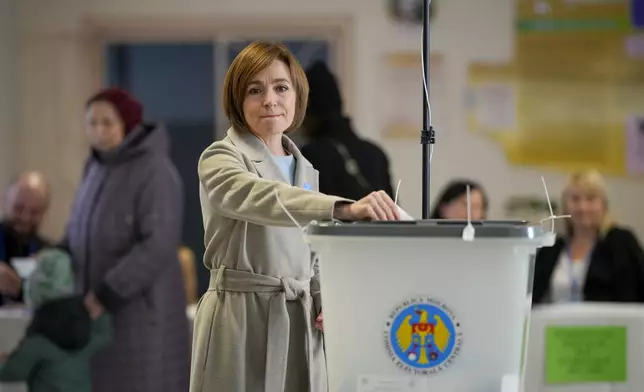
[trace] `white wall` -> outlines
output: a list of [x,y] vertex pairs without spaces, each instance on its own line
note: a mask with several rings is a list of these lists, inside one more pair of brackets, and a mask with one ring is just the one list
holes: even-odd
[[[23,91],[23,123],[24,140],[32,140],[42,133],[43,126],[50,130],[38,147],[33,144],[23,148],[23,165],[47,167],[51,174],[64,184],[57,195],[58,209],[52,218],[62,220],[66,213],[85,150],[80,131],[82,101],[90,91],[89,75],[83,64],[82,40],[77,33],[85,18],[92,15],[161,17],[182,15],[257,16],[257,0],[110,0],[58,0],[54,2],[35,0],[22,0],[22,25],[29,34],[25,44],[25,59],[28,63]],[[467,64],[472,61],[502,61],[511,57],[513,46],[513,0],[483,0],[476,12],[472,8],[472,0],[445,0],[438,3],[437,18],[432,29],[432,50],[442,52],[445,58],[446,109],[435,115],[441,122],[437,124],[443,135],[437,142],[433,164],[432,193],[454,176],[468,176],[478,179],[486,186],[491,199],[491,217],[501,217],[502,203],[507,196],[519,192],[541,194],[540,175],[545,175],[551,192],[557,197],[565,181],[565,175],[546,170],[528,169],[509,166],[499,148],[490,141],[467,134],[462,107],[462,97],[465,89]],[[419,48],[420,30],[396,26],[387,19],[385,1],[307,0],[273,0],[261,3],[268,14],[294,18],[298,16],[335,13],[353,16],[354,24],[353,85],[357,99],[353,115],[357,129],[364,135],[381,142],[390,155],[395,179],[402,179],[401,195],[409,212],[420,216],[420,147],[417,140],[401,141],[381,140],[380,133],[384,124],[377,108],[384,102],[405,100],[421,109],[419,94],[411,96],[391,96],[392,87],[382,83],[381,74],[382,55],[387,51]],[[636,228],[640,235],[644,235],[644,209],[640,208],[639,200],[644,200],[644,185],[635,180],[609,179],[610,195],[615,215],[623,222]],[[56,149],[57,157],[50,154],[57,136],[67,140]],[[46,118],[33,118],[36,107],[45,109]],[[51,222],[48,230],[58,233],[63,222]],[[52,64],[57,68],[46,71]]]
[[4,186],[9,180],[17,166],[16,162],[15,145],[16,141],[15,136],[18,131],[19,107],[18,93],[19,95],[18,74],[19,70],[18,65],[18,17],[17,1],[12,0],[0,0],[0,187]]

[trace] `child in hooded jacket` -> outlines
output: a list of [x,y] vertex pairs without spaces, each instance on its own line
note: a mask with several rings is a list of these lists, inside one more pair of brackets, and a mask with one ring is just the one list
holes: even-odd
[[89,363],[92,355],[110,342],[112,333],[110,316],[99,309],[88,306],[84,301],[84,297],[73,294],[73,275],[70,255],[60,249],[49,249],[41,252],[38,257],[36,269],[27,281],[25,296],[28,304],[34,309],[33,317],[25,336],[17,348],[0,363],[0,382],[26,382],[30,392],[91,392],[91,383]]

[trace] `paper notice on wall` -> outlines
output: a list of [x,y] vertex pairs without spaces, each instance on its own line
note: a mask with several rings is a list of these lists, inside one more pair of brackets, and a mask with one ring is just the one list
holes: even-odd
[[476,122],[479,127],[486,129],[498,131],[507,130],[516,128],[516,94],[514,86],[508,83],[484,83],[476,86],[474,96],[474,106]]
[[550,326],[546,327],[545,360],[545,381],[549,384],[602,383],[622,383],[628,381],[627,368],[627,356],[628,338],[627,327],[606,325],[596,326]]
[[625,49],[628,57],[636,59],[640,59],[644,58],[644,33],[638,33],[627,37],[625,41]]
[[626,165],[628,173],[633,174],[640,174],[644,173],[644,115],[640,116],[632,116],[628,119],[625,130],[626,156]]
[[425,390],[424,383],[421,383],[419,379],[411,377],[398,377],[374,375],[362,375],[358,377],[357,392],[420,392]]

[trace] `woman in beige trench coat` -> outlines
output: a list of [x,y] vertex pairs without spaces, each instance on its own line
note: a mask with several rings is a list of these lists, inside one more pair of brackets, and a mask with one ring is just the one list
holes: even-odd
[[224,82],[224,109],[232,125],[225,139],[214,143],[203,152],[198,165],[206,247],[204,262],[211,271],[210,287],[199,302],[195,323],[190,392],[327,392],[326,368],[323,344],[319,277],[316,258],[293,222],[283,210],[276,196],[299,224],[305,225],[314,220],[392,220],[400,218],[395,203],[383,192],[376,192],[357,202],[317,193],[318,173],[285,134],[301,125],[307,105],[308,85],[304,72],[291,53],[282,44],[254,43],[243,50],[231,64]]

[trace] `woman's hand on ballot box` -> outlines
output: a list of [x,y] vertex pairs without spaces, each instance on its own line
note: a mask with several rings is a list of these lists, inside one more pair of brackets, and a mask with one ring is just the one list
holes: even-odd
[[400,214],[397,206],[387,193],[383,191],[377,191],[370,194],[357,202],[337,204],[334,210],[333,217],[339,220],[348,221],[383,220],[400,220]]

